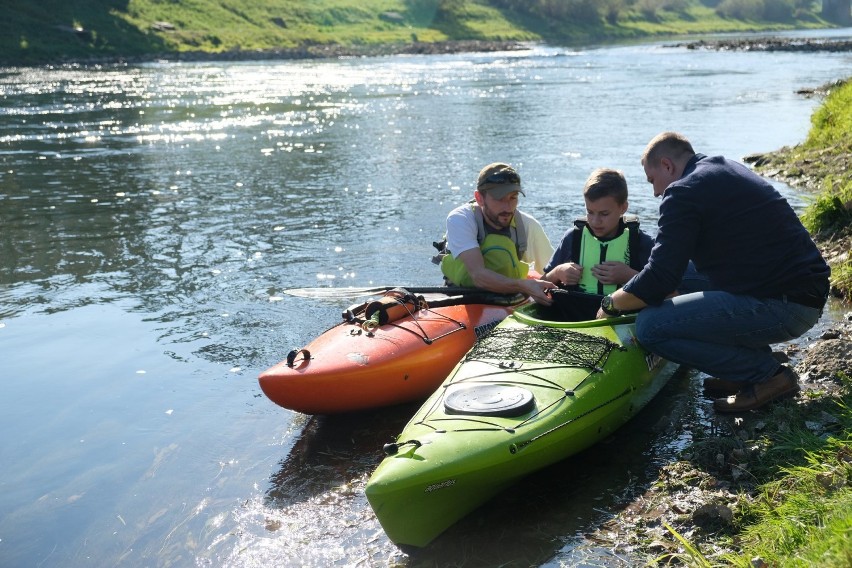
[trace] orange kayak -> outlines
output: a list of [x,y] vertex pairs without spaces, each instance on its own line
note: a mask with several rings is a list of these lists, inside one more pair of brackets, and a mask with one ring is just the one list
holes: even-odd
[[428,300],[423,296],[416,296],[403,289],[394,289],[379,299],[349,308],[343,314],[344,321],[328,330],[302,348],[291,351],[286,359],[260,374],[258,383],[266,396],[280,406],[306,414],[330,414],[356,411],[425,399],[438,387],[479,336],[489,331],[526,300],[522,295],[509,296],[472,290],[460,295],[431,294]]

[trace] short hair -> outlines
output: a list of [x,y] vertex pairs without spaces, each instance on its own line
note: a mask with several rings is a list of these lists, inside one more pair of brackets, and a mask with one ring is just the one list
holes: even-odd
[[647,145],[641,160],[641,165],[656,165],[663,158],[668,158],[675,162],[680,162],[693,156],[695,152],[689,140],[683,135],[676,132],[663,132],[654,137]]
[[618,204],[622,204],[626,202],[628,197],[628,192],[627,183],[624,174],[618,170],[607,168],[598,168],[591,173],[586,182],[583,189],[583,196],[591,201],[595,201],[602,198],[610,196],[614,198]]

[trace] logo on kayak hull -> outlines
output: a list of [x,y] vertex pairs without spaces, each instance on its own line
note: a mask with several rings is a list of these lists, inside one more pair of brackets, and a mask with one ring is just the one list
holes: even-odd
[[430,493],[435,491],[453,486],[456,482],[456,479],[449,479],[442,482],[430,485],[426,487],[425,492]]
[[474,328],[474,332],[477,339],[479,339],[488,333],[496,327],[502,320],[494,320],[494,321],[478,326]]

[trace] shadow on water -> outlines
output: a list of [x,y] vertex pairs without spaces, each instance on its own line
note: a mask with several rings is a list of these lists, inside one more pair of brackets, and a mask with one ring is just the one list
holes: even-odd
[[309,417],[297,440],[287,455],[280,463],[280,467],[270,480],[270,486],[266,493],[266,505],[277,508],[283,508],[312,498],[350,483],[354,480],[370,474],[383,456],[382,444],[392,441],[417,408],[417,404],[406,404],[373,411],[335,415],[318,415]]
[[[620,557],[585,536],[639,496],[655,481],[660,465],[668,461],[683,444],[681,429],[671,429],[692,406],[688,386],[690,371],[678,368],[665,388],[640,414],[602,443],[523,479],[463,519],[423,549],[401,551],[388,541],[363,495],[364,484],[383,456],[381,446],[394,439],[418,405],[405,405],[358,414],[309,417],[290,451],[270,479],[270,486],[265,493],[266,531],[281,533],[277,547],[286,548],[300,530],[313,530],[317,525],[326,527],[322,539],[309,546],[314,559],[323,540],[333,536],[344,549],[335,560],[372,562],[381,561],[388,565],[416,567],[434,566],[557,565],[632,565],[637,559]],[[297,520],[302,509],[309,509],[314,517],[310,522]],[[332,520],[348,518],[340,524]]]

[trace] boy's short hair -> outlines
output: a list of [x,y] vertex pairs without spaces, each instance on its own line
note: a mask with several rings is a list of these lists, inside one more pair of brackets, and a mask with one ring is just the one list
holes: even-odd
[[618,170],[607,168],[598,168],[591,173],[586,182],[583,189],[583,196],[592,202],[602,198],[612,196],[618,204],[622,204],[626,202],[628,198],[628,192],[627,183],[623,173]]

